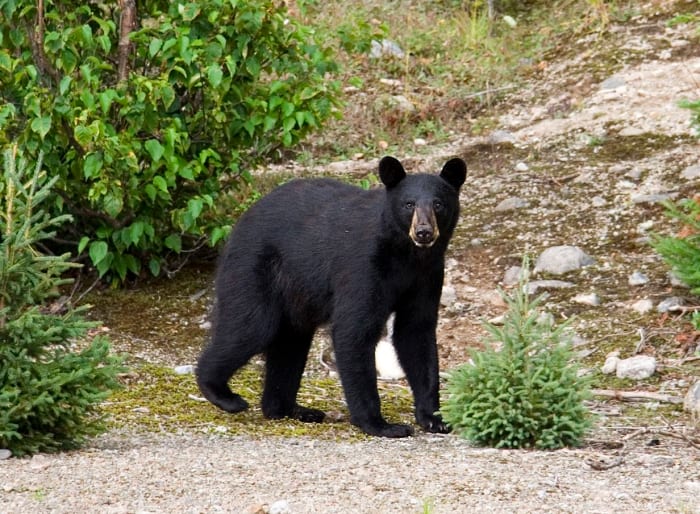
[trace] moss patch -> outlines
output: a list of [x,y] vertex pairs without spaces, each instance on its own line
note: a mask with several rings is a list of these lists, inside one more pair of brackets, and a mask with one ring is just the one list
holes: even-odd
[[[208,402],[202,400],[193,375],[179,375],[167,367],[145,364],[136,368],[122,379],[125,387],[111,396],[101,407],[109,426],[116,428],[127,428],[152,432],[170,432],[193,431],[262,437],[273,435],[290,437],[311,436],[327,439],[353,439],[367,437],[361,431],[349,423],[349,415],[343,400],[343,393],[338,381],[328,378],[304,378],[297,400],[301,405],[323,409],[327,414],[327,420],[322,423],[303,423],[292,419],[270,420],[263,417],[259,404],[262,387],[262,371],[259,365],[250,364],[238,372],[231,380],[230,387],[249,401],[252,407],[243,412],[234,414],[225,413]],[[380,382],[379,387],[385,417],[391,422],[411,423],[413,419],[413,404],[410,392],[405,386]]]

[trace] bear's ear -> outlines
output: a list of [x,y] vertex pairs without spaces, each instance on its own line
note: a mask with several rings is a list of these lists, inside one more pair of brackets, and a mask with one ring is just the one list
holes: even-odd
[[379,175],[382,182],[389,189],[394,187],[407,175],[401,163],[395,158],[390,156],[386,156],[379,161]]
[[440,174],[440,176],[457,190],[462,186],[465,181],[467,170],[466,164],[461,158],[453,158],[446,162]]

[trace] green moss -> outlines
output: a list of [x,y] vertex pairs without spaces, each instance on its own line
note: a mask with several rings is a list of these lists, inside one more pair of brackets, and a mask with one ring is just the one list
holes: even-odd
[[[343,401],[343,395],[339,382],[329,378],[304,378],[298,397],[299,404],[322,409],[329,415],[328,420],[322,423],[303,423],[292,419],[270,420],[264,418],[259,406],[262,384],[262,370],[256,364],[250,364],[238,372],[231,380],[231,387],[250,402],[251,408],[243,412],[234,414],[225,413],[208,402],[202,400],[193,375],[179,375],[167,367],[145,364],[123,377],[125,387],[110,397],[110,401],[103,404],[101,409],[111,427],[160,432],[198,431],[262,437],[273,435],[286,437],[309,436],[331,439],[348,439],[365,438],[364,434],[348,422],[349,416]],[[406,387],[380,383],[380,394],[384,408],[384,414],[390,422],[412,423],[412,397]]]

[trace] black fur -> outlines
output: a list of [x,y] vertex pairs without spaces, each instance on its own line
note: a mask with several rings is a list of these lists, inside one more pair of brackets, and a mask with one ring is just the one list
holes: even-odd
[[[406,175],[401,163],[390,156],[380,160],[379,173],[386,188],[369,191],[328,179],[296,180],[281,186],[254,205],[238,222],[222,255],[216,281],[216,298],[212,339],[200,358],[197,369],[198,384],[205,397],[225,411],[236,412],[248,408],[248,403],[226,385],[232,374],[257,353],[266,353],[266,376],[261,408],[267,418],[291,417],[304,421],[321,422],[324,412],[299,406],[295,399],[315,329],[330,321],[337,364],[352,422],[372,436],[403,437],[412,434],[411,426],[387,423],[381,415],[373,352],[389,315],[395,311],[394,344],[414,395],[416,422],[429,432],[447,432],[447,428],[439,416],[436,329],[444,269],[444,255],[458,218],[458,192],[466,177],[466,166],[460,158],[447,161],[440,175],[425,174]],[[415,206],[433,210],[438,236],[430,247],[421,246],[409,236]]]

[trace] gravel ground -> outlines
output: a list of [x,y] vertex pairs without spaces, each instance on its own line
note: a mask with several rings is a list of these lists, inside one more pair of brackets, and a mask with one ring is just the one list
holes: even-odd
[[454,436],[421,435],[403,440],[374,439],[358,442],[341,442],[293,439],[210,436],[135,435],[113,433],[98,439],[84,450],[58,455],[41,455],[31,458],[0,461],[0,513],[209,513],[268,512],[286,504],[287,509],[278,512],[309,513],[429,512],[433,513],[480,512],[673,512],[700,513],[700,452],[686,446],[641,446],[626,450],[622,464],[605,471],[595,470],[587,461],[614,458],[591,449],[546,452],[478,449]]

